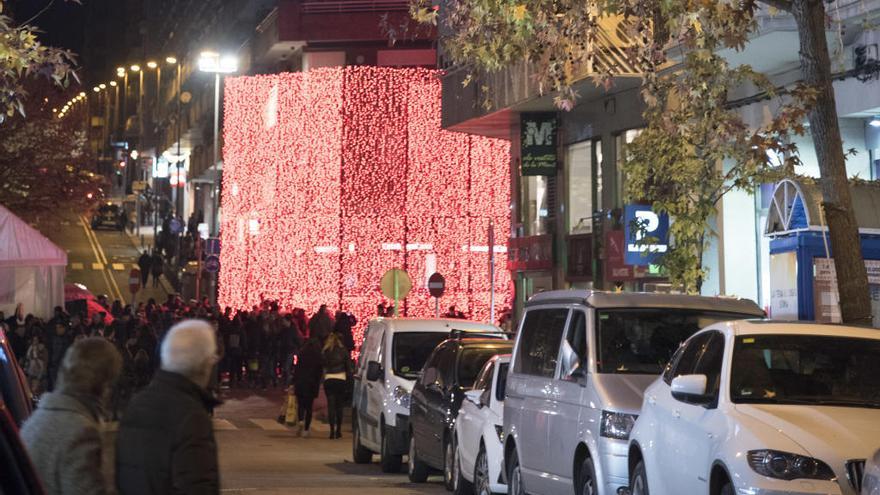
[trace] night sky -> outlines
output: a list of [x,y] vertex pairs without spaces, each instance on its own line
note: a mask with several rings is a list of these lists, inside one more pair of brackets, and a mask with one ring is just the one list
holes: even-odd
[[71,0],[12,0],[11,4],[14,10],[14,15],[16,22],[20,23],[28,20],[49,5],[48,9],[30,23],[36,26],[43,32],[39,34],[40,41],[47,45],[70,49],[77,53],[81,52],[84,35],[86,7]]

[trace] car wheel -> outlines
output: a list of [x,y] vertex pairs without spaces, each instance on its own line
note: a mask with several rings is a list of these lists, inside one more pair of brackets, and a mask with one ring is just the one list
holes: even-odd
[[453,483],[453,491],[455,495],[473,494],[473,484],[464,477],[461,462],[461,455],[460,450],[458,447],[457,436],[453,444],[453,456],[454,456],[452,473]]
[[511,458],[508,464],[508,476],[509,486],[508,491],[509,495],[526,495],[526,492],[524,488],[523,483],[521,467],[518,461],[518,455],[515,449],[511,452]]
[[648,481],[645,468],[643,461],[639,461],[636,466],[631,476],[630,483],[630,495],[649,495]]
[[484,446],[481,444],[475,464],[474,475],[474,495],[492,495],[489,474],[488,457]]
[[402,455],[394,455],[389,452],[391,452],[390,437],[386,433],[384,427],[382,431],[380,460],[382,472],[387,473],[396,473],[400,472],[402,464]]
[[727,482],[722,488],[720,492],[720,495],[734,495],[733,485],[729,482]]
[[358,425],[357,412],[353,411],[353,416],[352,453],[354,462],[358,464],[366,464],[372,462],[372,452],[361,444]]
[[414,436],[411,432],[410,437],[408,457],[408,476],[410,481],[414,483],[423,483],[427,480],[428,474],[428,466],[418,459]]
[[595,472],[591,458],[587,457],[582,463],[578,478],[577,493],[579,495],[594,495],[598,494],[598,490],[596,484]]

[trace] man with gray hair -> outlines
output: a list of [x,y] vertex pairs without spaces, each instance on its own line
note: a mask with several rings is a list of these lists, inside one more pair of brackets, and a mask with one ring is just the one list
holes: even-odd
[[109,486],[102,473],[102,445],[99,427],[99,420],[113,384],[121,373],[122,359],[115,347],[104,339],[95,337],[82,339],[68,348],[60,364],[55,391],[43,395],[37,410],[24,424],[21,431],[21,437],[48,495],[65,494],[99,495],[110,493]]
[[213,367],[217,360],[217,345],[212,325],[200,320],[185,320],[172,327],[164,338],[161,347],[161,368],[148,386],[131,400],[120,423],[117,440],[116,469],[117,487],[121,495],[184,494],[219,494],[219,473],[217,451],[211,419],[208,412],[217,403],[207,390]]

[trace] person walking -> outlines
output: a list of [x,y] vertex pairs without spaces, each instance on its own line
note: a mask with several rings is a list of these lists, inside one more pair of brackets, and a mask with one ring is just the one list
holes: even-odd
[[31,339],[31,343],[28,349],[24,362],[24,370],[29,382],[31,392],[37,397],[41,395],[46,387],[48,363],[48,351],[46,347],[43,343],[43,337],[42,332],[35,332]]
[[219,473],[217,449],[209,410],[218,403],[207,391],[212,369],[217,361],[217,345],[213,328],[207,322],[199,320],[184,320],[170,329],[161,344],[161,367],[148,387],[131,399],[119,425],[116,454],[116,485],[120,495],[175,494],[219,494]]
[[48,390],[53,390],[56,384],[57,376],[62,365],[65,354],[74,341],[74,337],[71,333],[66,324],[60,322],[55,325],[54,333],[50,338],[48,342],[48,361],[47,365],[48,377]]
[[351,375],[350,354],[343,342],[343,338],[338,332],[333,332],[326,338],[322,351],[322,357],[324,372],[324,389],[327,401],[328,415],[328,422],[330,426],[330,439],[336,439],[341,438],[341,431],[343,419],[343,414],[348,381]]
[[300,351],[294,375],[294,393],[297,399],[298,407],[299,429],[297,433],[305,437],[309,437],[313,410],[313,401],[318,396],[323,372],[321,345],[319,340],[313,336],[308,339]]
[[162,274],[164,270],[164,260],[160,253],[158,249],[153,252],[151,263],[151,271],[153,278],[153,287],[155,288],[159,287],[159,281]]
[[36,411],[24,424],[21,431],[22,440],[48,495],[100,495],[111,493],[110,486],[102,473],[102,442],[99,430],[99,419],[105,397],[120,373],[122,365],[120,354],[112,344],[101,338],[84,338],[69,348],[59,371],[56,390],[43,396]]
[[310,337],[316,337],[322,345],[327,336],[333,331],[334,323],[330,315],[326,305],[321,305],[318,311],[313,315],[308,324]]
[[140,270],[141,279],[142,287],[146,289],[148,278],[150,274],[152,263],[152,258],[148,252],[145,250],[139,258],[137,263]]

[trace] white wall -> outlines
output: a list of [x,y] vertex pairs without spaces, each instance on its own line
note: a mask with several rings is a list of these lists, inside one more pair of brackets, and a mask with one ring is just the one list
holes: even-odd
[[[856,155],[847,157],[847,170],[850,177],[857,175],[863,179],[870,179],[870,161],[865,141],[865,120],[860,118],[844,118],[839,120],[844,151],[854,147],[858,152]],[[804,165],[797,169],[798,174],[819,178],[819,168],[811,135],[807,134],[803,136],[796,136],[793,140],[798,146],[799,156]]]

